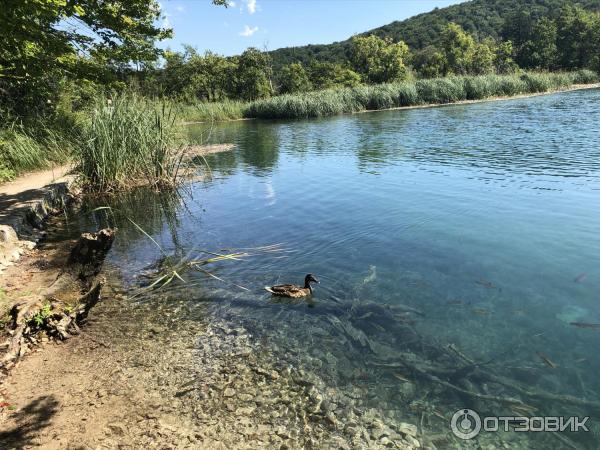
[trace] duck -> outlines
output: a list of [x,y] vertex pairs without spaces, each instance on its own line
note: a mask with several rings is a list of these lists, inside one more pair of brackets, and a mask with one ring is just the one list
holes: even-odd
[[312,294],[312,290],[311,283],[321,283],[311,274],[307,274],[304,283],[304,287],[292,284],[286,284],[271,286],[266,286],[265,289],[272,294],[276,296],[294,298],[300,298],[309,296]]

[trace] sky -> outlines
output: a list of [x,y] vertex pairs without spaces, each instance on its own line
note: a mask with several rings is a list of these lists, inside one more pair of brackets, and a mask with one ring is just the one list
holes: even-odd
[[209,50],[228,56],[239,54],[251,46],[271,50],[279,48],[309,44],[325,44],[347,39],[355,34],[424,12],[458,3],[465,0],[230,0],[231,6],[227,9],[212,5],[211,0],[160,0],[163,17],[161,23],[174,29],[174,38],[159,43],[160,47],[180,51],[183,44],[189,44],[201,51]]

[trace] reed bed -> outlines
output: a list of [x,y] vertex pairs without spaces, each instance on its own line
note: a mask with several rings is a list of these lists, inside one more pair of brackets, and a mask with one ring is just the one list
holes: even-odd
[[239,119],[244,117],[244,111],[247,104],[243,102],[235,101],[222,101],[224,102],[213,103],[203,102],[191,104],[184,103],[179,105],[179,113],[182,119],[187,122],[207,122],[233,120]]
[[577,72],[552,73],[530,72],[506,75],[456,76],[434,79],[426,79],[409,82],[326,90],[290,95],[283,95],[250,103],[244,110],[244,115],[249,118],[272,119],[291,119],[327,116],[364,111],[434,104],[448,104],[462,101],[548,92],[569,87],[573,85],[595,83],[599,81],[598,73],[588,70],[582,70]]
[[110,106],[100,98],[83,127],[76,154],[79,169],[85,180],[85,184],[92,190],[105,192],[126,187],[141,180],[153,185],[174,184],[183,158],[183,150],[175,108],[171,104],[164,102],[156,102],[133,95],[124,95],[114,99]]

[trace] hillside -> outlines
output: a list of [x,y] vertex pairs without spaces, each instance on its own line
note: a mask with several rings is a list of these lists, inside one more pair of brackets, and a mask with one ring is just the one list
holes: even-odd
[[[555,17],[560,9],[567,4],[579,5],[588,10],[600,10],[600,0],[474,0],[421,14],[402,21],[396,21],[362,34],[373,34],[383,37],[390,37],[396,41],[401,40],[405,41],[413,51],[435,43],[443,26],[450,22],[458,23],[468,32],[480,38],[490,36],[496,38],[503,37],[504,23],[526,20],[536,20],[544,16]],[[311,45],[278,49],[271,52],[274,67],[278,68],[288,63],[297,61],[306,64],[314,58],[324,61],[342,62],[349,46],[349,40],[325,45]]]

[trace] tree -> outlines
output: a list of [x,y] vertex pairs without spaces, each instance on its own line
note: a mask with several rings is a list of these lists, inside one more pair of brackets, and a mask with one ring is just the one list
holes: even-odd
[[591,33],[592,49],[590,60],[590,68],[600,73],[600,13],[597,13],[592,16],[592,26],[590,32]]
[[352,70],[342,66],[343,65],[326,62],[313,61],[309,67],[309,76],[314,88],[319,89],[326,89],[339,86],[348,87],[353,87],[361,84],[361,76]]
[[356,36],[351,39],[351,55],[350,59],[354,69],[363,76],[364,80],[371,83],[380,83],[404,80],[407,75],[407,70],[405,61],[409,54],[408,46],[402,41],[395,43],[390,38],[384,39],[380,38],[374,35],[364,36]]
[[243,100],[254,100],[270,96],[272,94],[270,61],[268,54],[251,47],[242,53],[237,59],[237,67],[235,71],[235,86],[236,96]]
[[470,56],[469,73],[477,75],[487,74],[495,71],[494,63],[496,55],[496,46],[494,41],[490,37],[482,42],[474,45]]
[[591,56],[593,52],[593,23],[589,14],[579,7],[575,7],[568,5],[562,9],[557,20],[557,38],[558,62],[561,68],[572,69],[591,66]]
[[474,38],[463,30],[461,26],[454,23],[449,23],[443,30],[441,38],[441,45],[444,52],[445,58],[447,60],[449,72],[455,74],[466,74],[470,72],[474,55],[476,48],[476,44]]
[[496,72],[502,74],[511,73],[515,72],[518,68],[518,66],[514,60],[514,50],[512,41],[502,41],[495,47],[494,64]]
[[[121,69],[134,63],[141,67],[151,64],[161,52],[154,45],[155,41],[171,36],[172,30],[155,25],[162,14],[157,0],[113,0],[109,1],[83,0],[3,0],[0,12],[0,88],[3,93],[4,106],[12,108],[18,113],[23,114],[46,103],[56,92],[58,81],[63,76],[72,79],[86,78],[102,80],[108,74],[111,67]],[[215,4],[225,5],[225,0],[213,0]]]
[[304,68],[301,63],[292,63],[282,68],[280,78],[281,82],[280,89],[281,93],[292,93],[309,91],[313,88],[307,72]]
[[530,39],[525,42],[519,51],[518,56],[519,65],[525,68],[543,69],[548,70],[556,67],[558,60],[557,37],[557,26],[555,22],[545,17],[534,24],[531,33]]
[[427,78],[433,78],[445,76],[448,69],[448,65],[444,53],[435,46],[429,46],[415,53],[412,60],[413,66],[422,77]]

